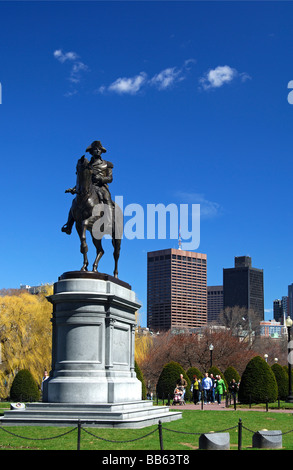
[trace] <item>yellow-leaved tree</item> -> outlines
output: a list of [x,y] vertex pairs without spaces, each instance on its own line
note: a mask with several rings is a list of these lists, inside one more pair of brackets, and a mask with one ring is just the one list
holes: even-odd
[[53,293],[53,286],[43,286],[40,293],[35,295],[26,292],[22,292],[18,295],[6,295],[0,297],[0,398],[4,399],[8,397],[12,382],[17,372],[22,369],[28,369],[32,374],[37,383],[40,385],[43,375],[45,369],[50,370],[51,366],[52,334],[52,327],[51,323],[52,311],[52,305],[45,297]]
[[153,345],[153,339],[151,335],[147,334],[142,334],[138,331],[136,332],[135,341],[135,359],[139,366],[142,364],[145,358],[149,353]]

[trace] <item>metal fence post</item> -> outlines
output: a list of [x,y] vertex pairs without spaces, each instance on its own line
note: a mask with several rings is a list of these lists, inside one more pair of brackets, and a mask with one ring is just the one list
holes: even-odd
[[81,424],[79,419],[78,421],[78,425],[77,423],[78,430],[77,445],[77,450],[80,450],[80,446],[81,434]]
[[164,450],[163,445],[162,427],[162,424],[160,420],[159,419],[158,426],[159,434],[160,446],[160,450]]
[[241,450],[242,444],[242,421],[243,420],[239,419],[238,426],[238,450]]

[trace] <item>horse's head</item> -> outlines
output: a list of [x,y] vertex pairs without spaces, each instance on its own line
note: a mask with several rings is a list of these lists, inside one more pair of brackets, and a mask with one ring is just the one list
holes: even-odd
[[90,165],[89,160],[83,155],[78,161],[76,166],[77,182],[78,192],[88,191],[92,181],[92,169]]
[[89,162],[87,158],[83,155],[78,161],[76,167],[77,172],[78,174],[80,170],[81,171],[89,167]]

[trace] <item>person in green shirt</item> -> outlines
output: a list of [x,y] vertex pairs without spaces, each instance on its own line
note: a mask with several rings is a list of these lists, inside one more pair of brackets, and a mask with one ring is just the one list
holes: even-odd
[[224,392],[226,392],[226,386],[224,381],[219,374],[215,391],[217,399],[219,406],[221,403],[221,398]]

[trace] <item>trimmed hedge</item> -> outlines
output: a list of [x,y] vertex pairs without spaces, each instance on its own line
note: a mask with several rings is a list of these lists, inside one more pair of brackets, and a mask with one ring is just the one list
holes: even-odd
[[271,368],[261,356],[256,356],[249,361],[242,375],[239,389],[238,398],[241,403],[265,403],[266,401],[273,402],[277,400],[278,390],[277,382],[274,374]]
[[204,376],[200,371],[198,368],[194,367],[190,367],[186,372],[187,375],[191,383],[192,382],[194,374],[198,379],[200,379],[201,381]]
[[239,374],[233,366],[230,366],[225,370],[224,375],[226,380],[229,385],[234,378],[237,383],[240,381],[240,376]]
[[275,376],[278,388],[278,395],[281,400],[285,400],[287,398],[288,394],[288,387],[289,383],[288,379],[288,375],[280,364],[273,364],[271,368]]
[[175,386],[176,388],[176,383],[180,376],[181,373],[183,376],[186,380],[188,385],[187,384],[185,399],[189,400],[191,397],[190,386],[190,382],[189,378],[180,364],[176,362],[172,361],[164,366],[157,383],[157,394],[160,399],[165,398],[165,400],[168,396],[173,397]]
[[28,402],[39,401],[40,397],[40,392],[37,384],[29,370],[23,369],[18,372],[13,381],[10,391],[10,400],[18,402]]

